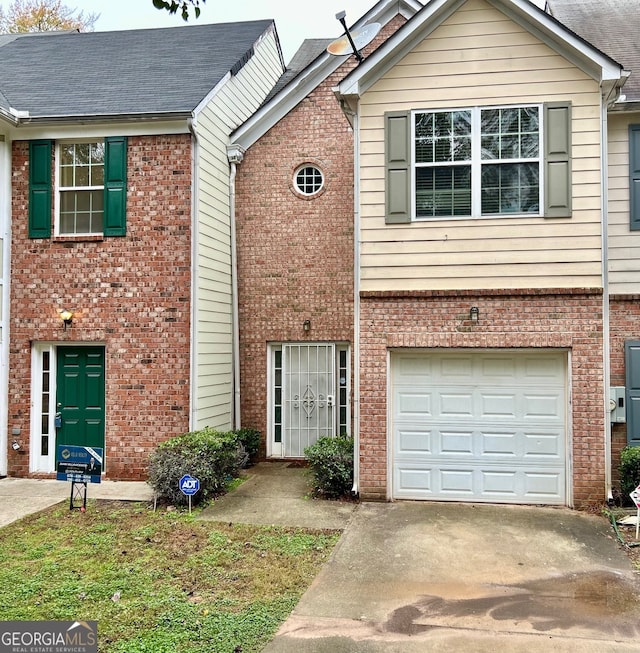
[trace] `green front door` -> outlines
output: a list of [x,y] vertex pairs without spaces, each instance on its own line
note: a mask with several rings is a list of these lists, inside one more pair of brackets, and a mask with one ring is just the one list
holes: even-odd
[[104,448],[105,434],[105,352],[103,347],[57,347],[57,410],[60,414],[59,426],[57,430],[57,444],[63,444]]

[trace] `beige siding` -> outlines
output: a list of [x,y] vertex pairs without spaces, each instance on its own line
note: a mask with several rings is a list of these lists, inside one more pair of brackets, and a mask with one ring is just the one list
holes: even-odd
[[[364,93],[360,103],[360,168],[361,186],[362,290],[515,288],[528,287],[601,287],[600,118],[600,96],[598,84],[541,41],[482,0],[470,0]],[[571,219],[545,219],[541,217],[432,220],[388,227],[384,220],[384,112],[397,110],[461,108],[571,100],[573,106],[573,215]]]
[[640,114],[630,114],[618,115],[614,114],[609,116],[608,125],[609,152],[608,197],[608,225],[609,289],[612,294],[633,294],[640,293],[640,231],[630,231],[629,163],[629,140],[628,129],[630,124],[640,124]]
[[232,311],[229,176],[230,172],[226,152],[230,133],[251,115],[261,103],[282,72],[275,36],[271,34],[255,48],[255,54],[245,66],[221,88],[197,116],[196,129],[198,140],[198,167],[199,171],[197,202],[198,229],[196,262],[197,266],[196,315],[196,393],[192,428],[212,427],[223,429],[231,428],[232,384]]

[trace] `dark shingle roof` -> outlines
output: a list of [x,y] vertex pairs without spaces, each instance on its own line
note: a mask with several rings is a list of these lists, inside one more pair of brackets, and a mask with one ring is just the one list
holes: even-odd
[[285,71],[267,97],[265,103],[278,93],[320,55],[332,41],[332,39],[305,39],[297,51],[292,58]]
[[574,32],[621,64],[632,73],[622,90],[628,101],[640,101],[640,4],[638,0],[548,0],[551,13],[554,17]]
[[29,112],[30,117],[99,116],[141,114],[184,113],[192,111],[228,72],[239,67],[253,52],[252,47],[272,24],[270,19],[226,24],[196,25],[156,29],[84,33],[57,33],[30,35],[15,38],[5,35],[0,38],[0,93],[14,109]]

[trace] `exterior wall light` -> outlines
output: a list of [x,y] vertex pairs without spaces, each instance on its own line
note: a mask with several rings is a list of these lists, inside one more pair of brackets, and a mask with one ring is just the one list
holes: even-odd
[[66,331],[67,326],[71,326],[73,319],[73,312],[66,309],[60,309],[59,312],[60,318],[63,322],[63,327]]
[[18,441],[14,440],[11,445],[13,450],[16,451],[20,450],[21,446]]
[[311,327],[311,321],[308,319],[303,322],[303,331],[305,332],[309,332]]
[[477,322],[479,319],[479,308],[476,306],[474,306],[470,308],[469,315],[469,319],[474,322]]

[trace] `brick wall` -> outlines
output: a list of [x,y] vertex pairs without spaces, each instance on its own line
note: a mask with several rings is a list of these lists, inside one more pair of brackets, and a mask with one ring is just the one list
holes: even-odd
[[[8,432],[20,428],[22,448],[18,453],[9,448],[8,466],[10,475],[26,475],[29,470],[31,343],[104,343],[106,352],[106,447],[107,477],[117,479],[144,479],[148,455],[158,442],[188,430],[189,394],[190,283],[191,219],[191,149],[189,135],[128,138],[127,236],[90,240],[68,238],[28,239],[28,142],[13,142],[12,246]],[[75,313],[72,327],[64,331],[56,309],[66,307]]]
[[[262,456],[266,456],[265,441],[267,430],[267,351],[269,342],[353,342],[353,227],[354,221],[353,132],[331,89],[357,64],[353,56],[247,150],[236,177],[236,206],[241,377],[241,425],[257,428],[263,433]],[[304,162],[318,166],[324,174],[325,184],[322,193],[312,198],[305,198],[296,192],[293,182],[294,173]],[[364,52],[375,49],[406,20],[396,16]],[[303,321],[311,320],[311,331],[303,332]]]
[[[617,295],[610,297],[610,386],[626,386],[625,355],[625,342],[631,340],[640,340],[640,295]],[[619,489],[619,475],[620,453],[627,443],[627,435],[626,424],[617,424],[612,427],[612,465],[613,487]]]
[[[603,348],[602,293],[585,291],[509,291],[499,293],[488,291],[472,292],[363,293],[360,320],[361,329],[360,464],[360,492],[363,498],[385,500],[388,496],[387,461],[387,354],[388,348],[529,348],[562,349],[570,351],[572,400],[571,427],[573,466],[573,500],[576,507],[601,503],[604,499],[604,413],[602,399]],[[475,325],[468,318],[470,306],[479,306],[481,319]]]

